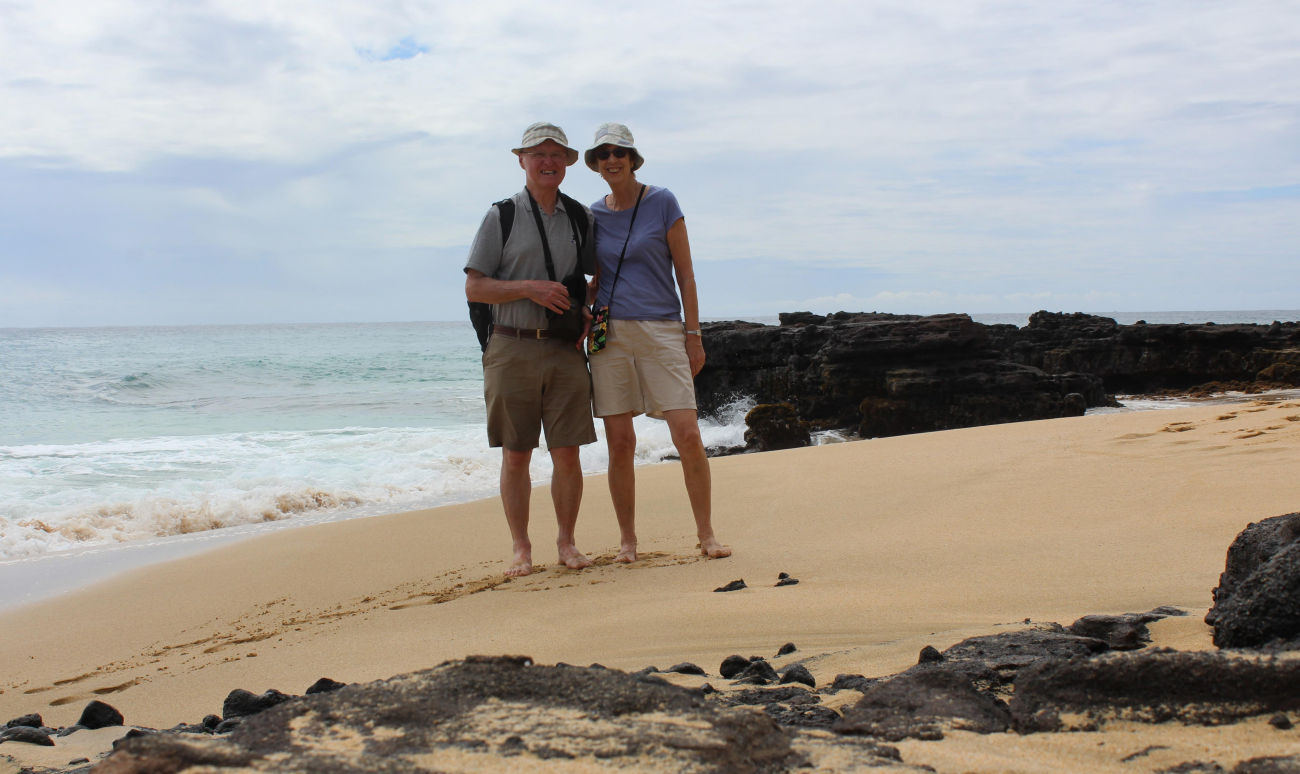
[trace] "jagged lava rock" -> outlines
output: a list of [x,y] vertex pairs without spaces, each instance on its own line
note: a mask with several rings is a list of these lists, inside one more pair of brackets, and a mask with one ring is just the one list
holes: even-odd
[[1300,513],[1291,513],[1250,524],[1236,538],[1228,549],[1225,569],[1213,594],[1214,604],[1205,618],[1206,623],[1214,627],[1213,639],[1216,646],[1228,648],[1260,647],[1276,642],[1290,648],[1300,648]]

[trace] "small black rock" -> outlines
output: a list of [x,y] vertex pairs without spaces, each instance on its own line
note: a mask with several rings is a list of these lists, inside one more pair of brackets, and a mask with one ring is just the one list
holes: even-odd
[[44,726],[42,717],[38,714],[32,713],[8,721],[3,728],[25,727],[40,728]]
[[1279,730],[1288,730],[1293,728],[1293,723],[1285,713],[1278,713],[1268,720],[1270,725]]
[[15,726],[0,732],[0,743],[7,742],[16,742],[44,746],[54,746],[55,742],[43,729],[27,726]]
[[926,645],[920,652],[918,664],[942,662],[945,658],[942,653],[932,646]]
[[766,685],[779,681],[779,676],[774,668],[764,659],[760,657],[754,657],[748,664],[736,677],[736,681],[749,684]]
[[781,580],[786,579],[791,577],[788,573],[784,572],[780,572],[778,575],[778,579]]
[[750,665],[750,660],[738,655],[731,655],[722,661],[719,670],[719,674],[726,679],[731,679],[746,669]]
[[831,685],[831,691],[848,690],[856,690],[864,692],[879,681],[859,674],[849,674],[843,673],[837,674]]
[[790,586],[799,584],[799,580],[791,577],[787,577],[779,580],[775,585],[777,587]]
[[329,693],[347,686],[345,684],[326,677],[322,677],[306,690],[306,695],[312,695],[320,693]]
[[77,723],[91,730],[109,727],[120,726],[124,724],[124,717],[117,709],[101,701],[95,700],[87,705]]
[[786,655],[795,652],[797,648],[794,643],[788,642],[779,649],[776,655],[778,657]]
[[747,588],[747,586],[743,579],[737,579],[723,586],[714,589],[715,592],[728,592]]
[[697,675],[703,676],[707,673],[699,666],[689,662],[682,662],[668,669],[667,672],[674,673]]
[[270,689],[259,696],[243,689],[235,689],[229,693],[223,704],[223,718],[228,720],[234,718],[253,715],[289,700],[291,697],[275,689]]
[[783,684],[797,682],[815,688],[816,684],[815,679],[811,673],[802,665],[796,664],[788,667],[781,672],[780,682]]

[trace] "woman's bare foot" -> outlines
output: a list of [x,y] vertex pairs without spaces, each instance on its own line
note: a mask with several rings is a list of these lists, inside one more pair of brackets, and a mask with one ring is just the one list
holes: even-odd
[[565,566],[570,569],[582,569],[591,565],[592,561],[578,550],[575,545],[569,544],[570,545],[559,546],[559,560]]
[[505,572],[505,577],[522,577],[531,574],[533,569],[531,559],[531,549],[522,549],[516,550],[513,563]]
[[732,549],[728,546],[722,544],[714,537],[710,537],[701,539],[699,546],[701,550],[701,554],[711,558],[723,558],[732,555]]
[[614,561],[618,563],[631,563],[636,561],[638,557],[636,542],[631,543],[625,543],[620,546],[619,552],[616,556]]

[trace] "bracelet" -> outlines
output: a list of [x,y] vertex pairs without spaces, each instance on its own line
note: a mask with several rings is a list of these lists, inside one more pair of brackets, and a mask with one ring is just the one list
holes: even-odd
[[702,336],[702,330],[686,330],[685,333],[687,335]]

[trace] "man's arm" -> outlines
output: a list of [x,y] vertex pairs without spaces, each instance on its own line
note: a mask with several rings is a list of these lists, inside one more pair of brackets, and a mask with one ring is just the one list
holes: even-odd
[[563,283],[546,280],[498,280],[487,276],[478,270],[466,268],[466,281],[465,290],[468,301],[495,304],[502,304],[523,299],[530,300],[558,314],[570,308],[568,292]]

